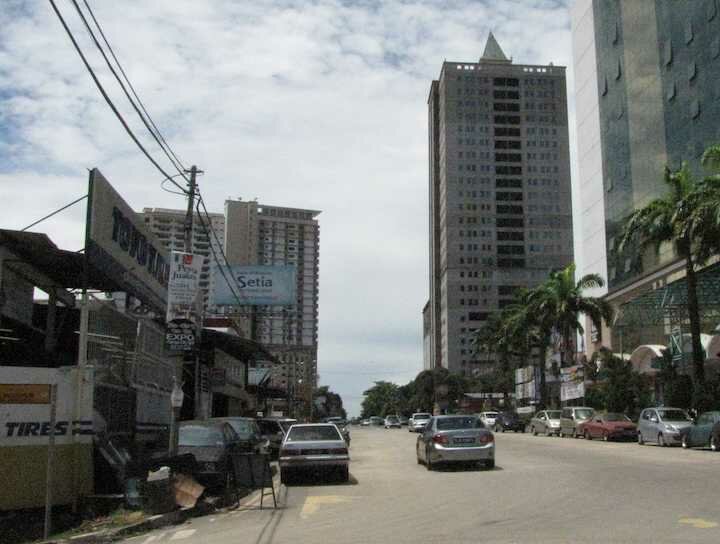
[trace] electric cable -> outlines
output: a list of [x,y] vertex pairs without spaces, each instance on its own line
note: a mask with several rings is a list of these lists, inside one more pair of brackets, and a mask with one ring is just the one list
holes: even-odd
[[40,219],[21,229],[21,232],[26,231],[47,219],[48,219],[68,208],[81,201],[89,196],[86,194],[70,203],[56,210]]
[[[123,82],[117,73],[100,43],[95,35],[79,5],[77,0],[71,0],[77,11],[89,35],[105,61],[110,71],[120,86],[123,92],[143,123],[172,165],[185,180],[189,181],[184,172],[182,165],[178,166],[171,155],[165,147],[160,139],[131,96]],[[171,179],[171,181],[180,188],[180,186]]]
[[126,73],[116,56],[92,10],[87,1],[88,0],[82,0],[92,19],[117,66],[136,100],[160,139],[172,155],[179,166],[184,170],[186,169],[182,162],[175,153],[165,139],[153,120],[126,74]]
[[[141,151],[147,158],[164,177],[170,179],[171,177],[151,155],[139,140],[127,123],[105,90],[78,44],[73,34],[59,10],[54,0],[48,0],[56,14],[68,36],[101,94],[130,137]],[[171,181],[176,187],[187,194],[184,188],[172,180]]]

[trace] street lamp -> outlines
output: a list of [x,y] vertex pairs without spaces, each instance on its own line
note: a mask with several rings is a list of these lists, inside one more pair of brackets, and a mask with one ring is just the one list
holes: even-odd
[[173,388],[170,396],[170,400],[172,411],[170,425],[170,441],[169,448],[171,457],[177,453],[177,444],[178,440],[177,431],[177,422],[184,400],[184,393],[182,389],[182,384],[178,387],[177,379],[173,377]]

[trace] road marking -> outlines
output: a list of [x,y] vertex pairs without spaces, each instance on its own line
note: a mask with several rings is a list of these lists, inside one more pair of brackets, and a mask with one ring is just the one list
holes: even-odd
[[307,496],[300,514],[301,518],[305,519],[319,510],[320,505],[338,504],[342,503],[349,502],[350,498],[342,496],[329,495],[327,496]]
[[188,538],[195,534],[196,530],[197,529],[187,529],[185,530],[181,530],[176,532],[170,539],[171,541],[176,540],[180,540]]
[[693,527],[701,529],[714,528],[718,526],[717,522],[710,521],[700,518],[679,518],[678,523],[690,525]]

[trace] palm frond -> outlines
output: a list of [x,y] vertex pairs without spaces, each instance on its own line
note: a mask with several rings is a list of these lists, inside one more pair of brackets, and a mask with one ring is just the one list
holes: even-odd
[[701,160],[702,165],[709,170],[718,171],[720,170],[720,144],[716,144],[706,149]]

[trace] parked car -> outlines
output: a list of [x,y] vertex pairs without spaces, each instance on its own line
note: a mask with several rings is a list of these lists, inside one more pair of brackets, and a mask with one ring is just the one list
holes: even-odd
[[478,414],[479,419],[481,420],[486,427],[490,429],[494,427],[495,421],[499,414],[499,412],[495,411],[485,411]]
[[194,475],[198,482],[213,492],[218,491],[235,493],[237,489],[236,476],[241,470],[239,454],[240,453],[239,438],[229,423],[222,421],[206,421],[192,420],[181,422],[178,427],[178,454],[190,454],[195,458],[197,469]]
[[407,426],[409,423],[409,418],[405,417],[407,416],[399,416],[401,426]]
[[212,418],[208,421],[223,421],[229,423],[237,434],[239,439],[239,446],[241,452],[249,453],[268,454],[270,447],[269,440],[263,437],[260,429],[255,419],[243,417],[223,417],[221,418]]
[[335,424],[296,424],[291,427],[283,440],[279,454],[280,478],[282,483],[287,483],[297,471],[312,469],[323,469],[337,472],[343,481],[348,481],[350,457],[347,445]]
[[370,426],[371,424],[370,419],[363,419],[360,424],[362,426]]
[[569,407],[566,407],[561,410],[559,437],[568,436],[572,436],[574,439],[582,435],[578,433],[578,425],[583,422],[588,420],[595,414],[595,410],[593,408],[577,406],[573,406]]
[[596,438],[601,438],[605,441],[627,439],[635,440],[637,433],[637,428],[630,418],[621,413],[611,413],[595,414],[590,418],[578,424],[578,429],[577,433],[589,440]]
[[281,444],[287,430],[293,424],[298,420],[287,418],[282,418],[264,417],[256,420],[263,437],[269,440],[269,451],[272,457],[277,457]]
[[384,425],[384,418],[383,418],[379,416],[371,416],[370,421],[371,425],[377,426],[381,426]]
[[712,451],[716,451],[720,450],[720,411],[708,411],[700,414],[695,422],[681,431],[681,443],[683,448],[704,447],[709,447]]
[[418,464],[424,463],[428,470],[432,470],[438,463],[461,462],[483,463],[487,468],[493,468],[495,464],[495,447],[493,435],[476,416],[433,416],[428,422],[422,433],[417,439],[416,448],[416,455]]
[[332,416],[334,417],[329,417],[324,420],[327,423],[332,423],[336,425],[340,431],[346,443],[349,445],[351,440],[350,435],[350,431],[348,422],[342,417]]
[[384,421],[384,425],[386,429],[391,428],[396,428],[400,429],[401,425],[399,417],[395,415],[387,415]]
[[421,432],[431,417],[432,417],[430,413],[413,413],[409,421],[408,428],[408,432]]
[[645,408],[641,413],[638,422],[638,430],[637,439],[640,446],[646,442],[655,442],[660,446],[668,446],[682,443],[682,431],[692,425],[692,420],[688,414],[682,409],[669,407]]
[[559,434],[560,430],[560,426],[561,410],[547,410],[536,413],[530,421],[529,425],[530,431],[535,436],[540,433],[544,433],[546,436],[550,436],[554,434]]
[[508,431],[521,432],[525,433],[525,422],[514,412],[502,412],[496,417],[494,427],[495,432],[503,432]]

